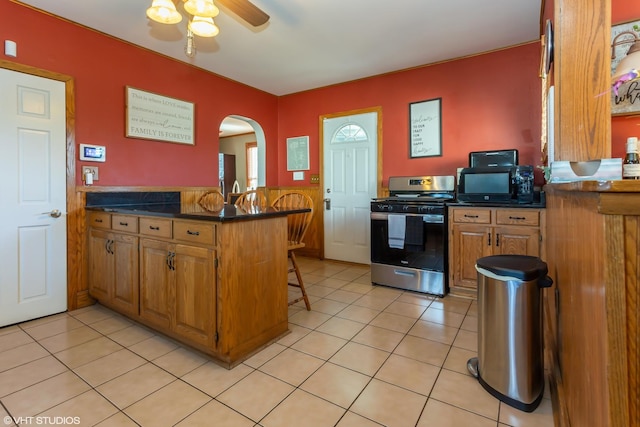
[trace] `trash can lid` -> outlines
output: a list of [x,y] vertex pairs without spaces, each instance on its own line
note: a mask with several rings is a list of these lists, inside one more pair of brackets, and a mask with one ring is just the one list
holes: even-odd
[[487,270],[497,275],[514,277],[524,281],[528,281],[536,279],[546,275],[548,271],[547,264],[537,257],[521,255],[495,255],[481,258],[476,261],[477,266]]

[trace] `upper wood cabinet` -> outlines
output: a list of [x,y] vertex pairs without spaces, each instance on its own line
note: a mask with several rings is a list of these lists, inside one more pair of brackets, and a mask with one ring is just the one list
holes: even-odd
[[611,87],[610,57],[611,31],[611,0],[554,0],[554,24],[555,32],[554,55],[555,115],[555,160],[574,161],[584,161],[611,157],[611,99],[607,94]]

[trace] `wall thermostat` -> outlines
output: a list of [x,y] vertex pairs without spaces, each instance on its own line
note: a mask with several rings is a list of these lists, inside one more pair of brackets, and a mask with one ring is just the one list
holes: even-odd
[[85,144],[80,144],[80,160],[100,162],[105,162],[106,158],[106,146],[101,146]]

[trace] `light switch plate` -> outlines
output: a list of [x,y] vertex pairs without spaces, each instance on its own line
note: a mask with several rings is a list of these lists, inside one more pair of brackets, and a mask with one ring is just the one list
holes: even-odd
[[312,174],[310,177],[310,183],[313,184],[319,184],[320,182],[320,178],[319,174]]

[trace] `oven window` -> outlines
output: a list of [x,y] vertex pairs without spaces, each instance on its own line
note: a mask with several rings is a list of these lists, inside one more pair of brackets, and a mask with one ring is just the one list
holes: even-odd
[[423,244],[418,246],[412,245],[406,245],[401,249],[393,248],[389,247],[388,228],[388,222],[386,218],[383,219],[371,219],[371,261],[376,263],[408,267],[442,272],[446,271],[446,258],[447,254],[446,235],[446,223],[431,223],[423,222],[422,227],[422,239]]

